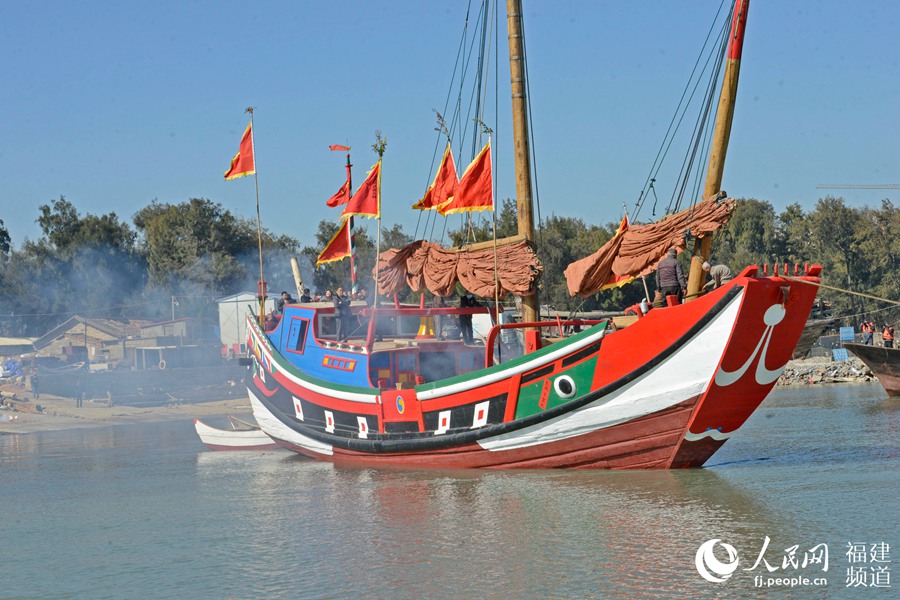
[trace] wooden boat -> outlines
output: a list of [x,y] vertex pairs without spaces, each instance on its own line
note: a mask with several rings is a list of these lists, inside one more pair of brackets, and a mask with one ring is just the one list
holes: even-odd
[[194,420],[195,429],[203,444],[210,450],[265,450],[278,448],[278,444],[262,431],[260,427],[233,417],[228,417],[231,424],[231,429],[216,428],[196,418]]
[[866,365],[875,375],[889,396],[900,396],[900,349],[856,343],[844,343],[843,347],[863,361]]
[[792,356],[793,359],[800,359],[805,358],[820,337],[829,329],[834,328],[838,319],[809,319],[802,333]]
[[[257,423],[281,446],[320,460],[371,465],[470,468],[676,468],[701,466],[735,433],[769,393],[793,352],[815,300],[821,267],[777,267],[771,274],[755,265],[745,268],[731,282],[690,302],[600,321],[540,321],[535,318],[536,293],[523,294],[523,323],[494,325],[483,346],[431,337],[423,319],[490,312],[489,308],[442,308],[399,305],[371,308],[359,302],[351,306],[353,316],[368,324],[365,335],[342,343],[333,338],[334,307],[323,303],[288,305],[278,323],[264,331],[252,316],[248,320],[248,347],[252,364],[247,388]],[[586,268],[593,274],[607,268],[598,283],[651,270],[686,229],[675,214],[662,227],[676,228],[661,235],[656,225],[620,231],[597,255],[601,265]],[[649,230],[657,237],[657,255],[629,258],[635,268],[625,273],[614,272],[615,259]],[[525,331],[524,354],[495,364],[500,335],[518,327]],[[710,213],[712,222],[727,206],[716,190],[688,216]],[[520,2],[509,0],[510,45],[521,43]],[[528,240],[530,191],[523,194],[518,187],[520,229]],[[419,241],[417,247],[392,253],[383,263],[397,265],[404,254],[439,251]],[[735,8],[732,38],[742,37],[747,0]],[[522,73],[512,73],[514,103],[525,105]],[[527,137],[517,130],[516,148],[527,147]],[[594,291],[581,285],[575,292],[587,295]],[[581,330],[564,338],[563,327]],[[528,173],[528,167],[517,164],[517,173]],[[401,274],[396,280],[423,279]]]

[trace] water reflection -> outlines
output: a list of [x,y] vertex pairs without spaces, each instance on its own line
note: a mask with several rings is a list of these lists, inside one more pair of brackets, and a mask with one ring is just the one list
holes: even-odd
[[[340,467],[290,458],[254,461],[246,529],[253,547],[303,548],[303,556],[278,557],[274,563],[254,562],[253,570],[276,577],[290,572],[293,581],[325,592],[336,584],[347,593],[372,594],[367,581],[338,576],[355,571],[364,563],[366,573],[390,573],[391,590],[403,590],[404,597],[490,596],[501,581],[504,597],[532,597],[545,594],[585,597],[680,593],[696,597],[711,592],[692,567],[698,545],[714,536],[729,540],[737,546],[757,546],[765,536],[786,527],[780,516],[713,471],[657,472],[557,472],[415,471]],[[198,475],[213,477],[234,460],[214,456],[198,461]]]

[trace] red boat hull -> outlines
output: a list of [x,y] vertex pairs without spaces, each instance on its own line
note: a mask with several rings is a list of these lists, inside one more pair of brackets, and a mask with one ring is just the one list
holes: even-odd
[[[341,463],[421,467],[484,468],[680,468],[702,466],[746,420],[769,393],[796,345],[812,306],[817,288],[799,280],[776,277],[755,278],[749,269],[729,285],[688,304],[654,311],[621,331],[589,331],[510,364],[473,372],[469,375],[400,390],[344,388],[308,378],[279,359],[261,338],[251,345],[258,355],[249,389],[256,420],[279,445],[313,458]],[[405,418],[408,430],[396,431],[397,421]],[[559,382],[565,378],[572,387],[571,397]]]

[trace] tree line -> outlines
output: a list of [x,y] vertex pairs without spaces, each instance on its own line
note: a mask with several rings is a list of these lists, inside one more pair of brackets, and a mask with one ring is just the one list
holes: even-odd
[[[315,246],[301,246],[296,238],[258,229],[255,221],[235,215],[210,199],[194,198],[175,204],[154,201],[136,212],[128,222],[115,213],[82,215],[72,203],[62,197],[37,207],[41,236],[16,247],[0,219],[0,336],[38,336],[72,316],[158,320],[188,316],[217,322],[215,299],[244,291],[256,291],[260,265],[258,249],[262,246],[264,278],[269,282],[269,296],[295,289],[289,258],[299,258],[304,285],[314,292],[349,286],[348,260],[314,267],[317,256],[338,229],[338,223],[325,220],[319,222]],[[749,264],[822,263],[824,283],[833,288],[850,290],[878,298],[897,299],[900,247],[900,211],[886,198],[878,208],[847,206],[843,199],[830,196],[820,199],[809,213],[794,203],[778,214],[767,200],[739,199],[729,224],[714,238],[711,262],[727,264],[736,274]],[[541,305],[561,315],[581,310],[621,310],[646,296],[641,280],[588,298],[570,298],[563,273],[568,264],[594,252],[614,235],[618,222],[591,225],[578,218],[550,215],[541,222],[535,240],[545,268],[539,290]],[[900,315],[886,303],[833,289],[821,289],[819,297],[832,303],[834,313],[856,322],[865,314],[887,322]],[[370,293],[374,291],[375,232],[372,224],[357,220],[356,240],[359,281]],[[447,234],[447,245],[490,239],[493,226],[489,214],[481,213]],[[506,199],[496,214],[498,238],[517,233],[515,201]],[[399,225],[382,228],[382,248],[400,247],[414,240]],[[401,300],[416,300],[418,296],[407,291]],[[654,287],[651,276],[646,283],[652,295]]]

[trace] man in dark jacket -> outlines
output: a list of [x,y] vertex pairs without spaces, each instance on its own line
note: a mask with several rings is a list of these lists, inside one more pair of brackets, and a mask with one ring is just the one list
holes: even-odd
[[[473,318],[471,314],[461,314],[459,317],[459,324],[464,343],[470,345],[474,343],[473,326]],[[480,307],[481,305],[475,298],[473,294],[467,292],[461,297],[459,307],[464,308]]]
[[351,307],[351,300],[349,296],[345,294],[343,288],[339,287],[333,297],[335,319],[336,321],[336,333],[337,340],[341,342],[345,341],[350,337],[351,331],[351,322],[352,316]]
[[676,248],[671,248],[668,252],[668,256],[659,263],[655,276],[655,280],[658,291],[659,289],[664,297],[671,295],[675,295],[680,303],[683,297],[683,291],[686,287],[685,279],[681,265],[677,259],[677,252]]
[[289,292],[285,291],[281,291],[281,297],[276,299],[275,304],[275,309],[278,314],[283,314],[285,305],[292,304],[296,302],[292,297]]

